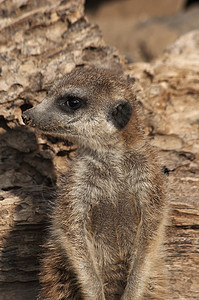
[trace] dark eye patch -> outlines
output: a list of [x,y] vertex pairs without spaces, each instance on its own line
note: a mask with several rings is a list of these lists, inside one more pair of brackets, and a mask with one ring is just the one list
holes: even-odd
[[61,109],[67,112],[73,112],[83,107],[85,107],[86,103],[85,99],[83,99],[79,97],[72,95],[67,95],[58,99],[58,103]]

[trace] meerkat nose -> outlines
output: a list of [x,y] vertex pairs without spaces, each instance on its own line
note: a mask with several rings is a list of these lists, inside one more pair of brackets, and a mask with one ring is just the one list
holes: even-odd
[[25,125],[32,125],[32,120],[28,111],[27,111],[23,113],[22,116],[23,121]]

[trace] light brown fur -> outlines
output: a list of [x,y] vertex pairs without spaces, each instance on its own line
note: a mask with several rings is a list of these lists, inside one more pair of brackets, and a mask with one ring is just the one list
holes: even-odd
[[[167,211],[167,206],[163,190],[163,176],[157,162],[156,155],[144,138],[137,115],[135,93],[131,83],[120,76],[115,76],[111,71],[92,68],[87,70],[77,70],[56,83],[42,103],[26,112],[23,116],[25,122],[37,127],[44,132],[70,140],[78,145],[77,156],[72,160],[68,171],[65,175],[52,215],[52,220],[46,249],[42,263],[40,280],[42,287],[39,299],[52,300],[79,299],[94,300],[115,299],[128,300],[157,299],[167,299],[164,278],[164,265],[162,255],[162,241],[164,237],[164,228]],[[84,100],[82,106],[74,111],[69,107],[70,97]],[[130,116],[128,110],[129,104],[132,110]]]

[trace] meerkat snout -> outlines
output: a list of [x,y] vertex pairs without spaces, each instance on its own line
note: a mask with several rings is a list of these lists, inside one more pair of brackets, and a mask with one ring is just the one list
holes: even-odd
[[29,111],[30,109],[26,111],[22,114],[22,119],[25,125],[29,125],[34,126],[33,121],[33,120]]

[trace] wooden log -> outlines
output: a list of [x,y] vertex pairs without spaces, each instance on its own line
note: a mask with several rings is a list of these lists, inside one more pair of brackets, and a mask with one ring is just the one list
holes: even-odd
[[138,99],[145,116],[143,122],[152,144],[159,148],[161,160],[168,174],[168,196],[171,203],[171,210],[166,243],[166,262],[168,267],[172,294],[171,299],[199,299],[198,283],[199,273],[197,266],[199,262],[198,254],[199,248],[198,234],[199,226],[198,182],[199,178],[198,151],[199,146],[198,129],[198,70],[199,52],[197,47],[199,32],[194,32],[180,39],[158,59],[151,63],[141,63],[126,65],[124,60],[115,49],[105,45],[98,27],[89,23],[84,14],[84,4],[82,0],[59,1],[43,1],[17,0],[0,3],[0,56],[1,62],[0,93],[0,157],[1,161],[0,176],[0,254],[0,300],[35,299],[39,287],[38,282],[39,258],[42,251],[41,246],[46,235],[47,213],[53,200],[52,192],[56,190],[56,179],[67,166],[68,156],[72,155],[75,146],[65,142],[36,134],[34,130],[22,126],[21,114],[24,110],[37,104],[45,97],[49,84],[78,66],[96,65],[111,68],[118,72],[125,70],[126,74],[135,77],[138,85]]

